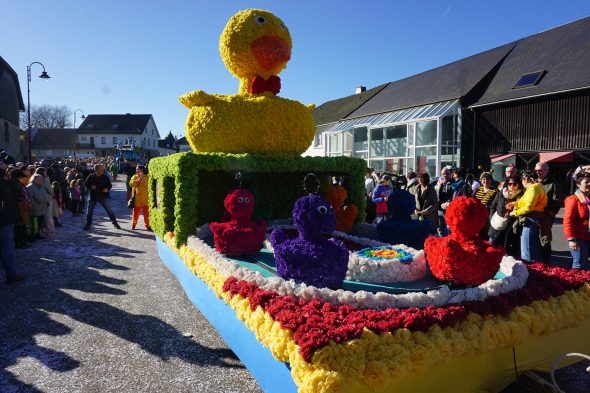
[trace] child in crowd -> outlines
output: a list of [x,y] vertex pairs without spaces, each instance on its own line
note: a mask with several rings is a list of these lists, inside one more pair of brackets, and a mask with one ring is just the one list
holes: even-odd
[[82,202],[82,197],[80,183],[80,179],[72,179],[70,183],[69,190],[70,199],[72,216],[75,217],[80,216],[81,212]]
[[382,222],[388,218],[388,208],[387,203],[389,195],[392,191],[391,186],[391,177],[387,174],[382,176],[380,180],[379,185],[374,189],[372,199],[373,202],[376,206],[376,216],[375,223]]
[[63,197],[60,186],[59,182],[55,181],[52,184],[53,194],[52,215],[55,227],[59,227],[63,226],[59,223],[59,219],[63,214]]

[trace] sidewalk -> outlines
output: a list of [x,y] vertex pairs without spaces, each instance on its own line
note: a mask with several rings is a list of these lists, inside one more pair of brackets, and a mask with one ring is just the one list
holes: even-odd
[[[124,175],[114,186],[111,202],[123,230],[114,229],[101,206],[96,207],[93,228],[87,232],[83,230],[85,216],[73,218],[68,211],[62,221],[63,225],[53,238],[36,242],[31,249],[17,251],[17,263],[26,280],[13,286],[0,285],[0,392],[139,392],[260,392],[256,382],[215,331],[185,296],[183,290],[158,257],[153,233],[142,230],[130,231],[130,212],[125,203]],[[138,228],[145,227],[141,219]]]

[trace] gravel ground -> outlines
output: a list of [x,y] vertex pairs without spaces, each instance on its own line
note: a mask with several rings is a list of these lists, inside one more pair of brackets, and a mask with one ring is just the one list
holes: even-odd
[[[112,204],[124,230],[115,230],[100,205],[96,206],[93,229],[88,232],[83,231],[84,217],[72,218],[68,212],[63,219],[63,225],[52,238],[36,242],[29,250],[17,250],[17,263],[26,280],[11,286],[0,285],[0,391],[5,392],[236,392],[261,392],[260,388],[247,370],[214,329],[188,300],[180,286],[158,257],[153,234],[142,229],[130,231],[130,213],[125,204],[125,181],[119,180],[114,187]],[[144,228],[142,220],[137,228]]]

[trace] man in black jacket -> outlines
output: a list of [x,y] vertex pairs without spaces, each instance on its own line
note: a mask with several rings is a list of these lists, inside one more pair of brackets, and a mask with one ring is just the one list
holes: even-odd
[[550,263],[552,251],[551,244],[552,239],[551,230],[555,216],[557,215],[563,204],[564,197],[562,188],[559,184],[549,177],[549,165],[544,162],[538,162],[534,168],[538,178],[537,182],[543,185],[543,187],[547,196],[547,205],[545,209],[545,213],[548,219],[547,221],[548,227],[545,231],[546,235],[541,235],[541,244],[542,248],[541,253],[543,262]]
[[15,187],[12,183],[10,174],[4,169],[0,169],[0,258],[6,274],[6,280],[8,284],[12,284],[22,280],[24,276],[17,274],[15,261],[14,248],[14,224],[20,221],[19,212],[17,202],[17,191]]
[[115,228],[120,229],[120,227],[109,203],[109,190],[113,187],[107,175],[105,175],[105,169],[103,165],[97,163],[94,167],[95,173],[89,175],[85,182],[85,185],[90,194],[87,213],[86,224],[83,230],[89,230],[91,227],[93,215],[93,211],[97,203],[101,204],[109,216]]

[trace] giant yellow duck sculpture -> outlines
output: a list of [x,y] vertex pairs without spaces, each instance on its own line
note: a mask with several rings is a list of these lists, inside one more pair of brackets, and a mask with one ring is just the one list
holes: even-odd
[[180,97],[180,102],[190,109],[186,124],[187,139],[194,152],[250,153],[255,154],[291,156],[299,155],[310,146],[315,130],[315,125],[310,109],[297,101],[276,97],[280,90],[280,80],[277,74],[284,69],[291,56],[292,41],[288,29],[282,21],[270,12],[257,9],[249,9],[238,12],[230,18],[220,38],[220,54],[228,70],[240,80],[238,95],[209,94],[201,90],[194,91]]

